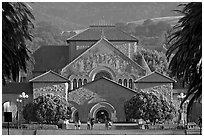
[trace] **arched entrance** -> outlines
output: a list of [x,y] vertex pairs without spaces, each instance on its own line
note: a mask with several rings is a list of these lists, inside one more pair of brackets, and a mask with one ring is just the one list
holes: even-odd
[[100,122],[104,122],[105,118],[108,118],[112,120],[112,121],[116,121],[117,120],[116,115],[116,111],[115,109],[110,103],[106,102],[100,102],[96,104],[90,109],[90,111],[89,115],[95,119],[96,120],[100,120]]
[[76,108],[75,107],[71,107],[72,114],[71,115],[71,121],[73,122],[76,118],[76,117],[78,114],[78,112]]
[[96,122],[104,123],[106,119],[110,119],[110,117],[108,111],[104,109],[99,110],[96,114]]
[[3,104],[2,111],[2,117],[4,122],[4,114],[3,113],[6,112],[12,112],[12,121],[18,120],[17,119],[17,110],[18,112],[17,105],[15,103],[8,101],[4,103]]

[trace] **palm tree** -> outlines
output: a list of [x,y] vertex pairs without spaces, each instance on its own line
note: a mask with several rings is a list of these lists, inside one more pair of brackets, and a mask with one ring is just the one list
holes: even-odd
[[2,2],[2,54],[2,80],[4,85],[7,79],[16,81],[19,75],[19,71],[23,69],[26,73],[26,65],[27,63],[30,59],[29,55],[29,51],[26,47],[26,41],[28,40],[32,41],[32,37],[30,31],[34,26],[31,20],[35,18],[34,17],[31,12],[27,4],[19,2]]
[[192,104],[197,100],[201,98],[202,94],[202,49],[201,51],[202,45],[202,3],[200,2],[191,2],[193,3],[183,4],[178,6],[184,6],[182,10],[178,10],[181,14],[185,15],[179,20],[178,25],[174,26],[174,30],[170,36],[169,35],[169,39],[168,43],[170,44],[170,48],[168,50],[166,54],[167,54],[168,59],[171,59],[169,66],[169,68],[171,71],[173,76],[174,76],[178,79],[183,82],[183,86],[188,88],[187,94],[183,101],[182,100],[181,106],[188,99],[190,99],[187,109],[188,114],[191,108],[192,108]]

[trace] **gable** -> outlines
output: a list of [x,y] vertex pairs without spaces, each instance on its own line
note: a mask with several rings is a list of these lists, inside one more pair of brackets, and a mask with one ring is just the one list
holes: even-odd
[[64,73],[74,74],[72,73],[79,74],[84,74],[84,73],[88,74],[91,70],[100,65],[106,66],[112,69],[116,72],[120,74],[127,72],[128,73],[132,73],[136,75],[144,75],[145,73],[145,69],[126,56],[120,51],[116,48],[105,38],[101,38],[101,39],[79,56],[75,59],[72,62],[62,69],[62,75],[68,76]]
[[135,83],[173,83],[176,81],[164,75],[160,74],[161,73],[154,71],[156,72],[153,72],[146,76],[142,77],[135,81]]
[[31,82],[64,82],[62,83],[67,82],[69,82],[67,81],[69,80],[64,77],[50,70],[50,71],[47,72],[34,78],[28,81]]
[[104,101],[108,101],[109,102],[114,101],[118,102],[122,101],[123,102],[129,99],[134,96],[136,91],[133,90],[123,86],[113,81],[106,78],[102,78],[88,83],[70,92],[69,97],[69,101],[72,101],[80,105],[81,105],[87,102],[88,104],[93,103]]

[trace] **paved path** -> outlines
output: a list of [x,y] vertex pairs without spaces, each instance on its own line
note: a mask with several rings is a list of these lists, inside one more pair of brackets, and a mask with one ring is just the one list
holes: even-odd
[[[38,131],[32,130],[24,130],[10,129],[10,134],[13,135],[35,135],[33,134],[42,135],[185,135],[185,131],[183,130],[149,130],[133,129],[129,129],[117,130],[113,129],[109,130],[105,129],[105,124],[95,124],[94,126],[94,130],[87,130],[86,124],[82,124],[80,130],[75,130],[74,128],[74,124],[72,123],[70,123],[68,129],[47,130],[36,130]],[[2,129],[2,134],[5,135],[7,134],[7,129]],[[129,124],[132,125],[134,124]]]
[[38,132],[37,130],[37,135],[185,135],[185,134],[184,130],[55,130],[57,131],[51,130],[39,130]]

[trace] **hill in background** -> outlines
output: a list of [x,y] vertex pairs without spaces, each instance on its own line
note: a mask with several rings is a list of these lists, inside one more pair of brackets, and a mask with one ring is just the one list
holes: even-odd
[[155,18],[159,17],[176,16],[177,14],[171,10],[178,9],[177,5],[180,3],[172,2],[153,2],[149,3],[145,2],[93,2],[35,2],[33,3],[29,3],[33,9],[33,12],[36,18],[36,22],[43,21],[47,21],[57,26],[61,29],[65,31],[84,28],[96,21],[100,19],[104,16],[105,20],[109,20],[114,23],[121,22],[128,22],[135,21],[143,19]]
[[[32,3],[27,3],[32,7],[32,11],[36,19],[35,18],[34,24],[35,22],[34,38],[33,42],[29,44],[29,48],[34,52],[38,48],[43,45],[61,45],[66,44],[66,39],[71,36],[78,32],[86,28],[91,24],[104,17],[104,19],[116,24],[120,28],[129,33],[138,37],[141,45],[155,49],[161,48],[164,40],[164,35],[168,28],[168,23],[171,27],[171,25],[176,23],[178,19],[178,14],[172,11],[179,8],[176,6],[180,3],[174,2],[148,2],[150,3],[144,2],[84,2],[36,2]],[[153,23],[145,26],[144,22],[150,18]],[[161,21],[163,26],[158,25]]]

